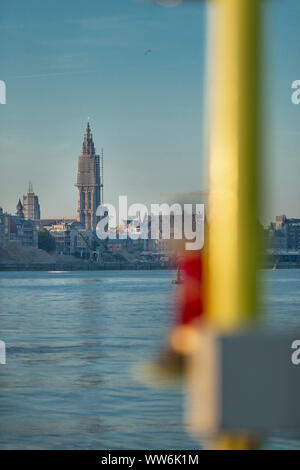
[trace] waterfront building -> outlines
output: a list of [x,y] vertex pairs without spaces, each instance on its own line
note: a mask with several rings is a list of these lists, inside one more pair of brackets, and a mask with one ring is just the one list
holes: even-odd
[[62,223],[62,222],[71,223],[75,221],[77,221],[77,219],[73,217],[52,217],[54,218],[42,219],[38,219],[34,221],[37,228],[43,227],[47,229],[48,231],[54,225],[58,225]]
[[10,221],[9,214],[3,212],[3,210],[1,206],[0,208],[0,248],[5,246],[9,243],[10,239]]
[[40,219],[40,207],[38,197],[33,191],[33,187],[31,182],[29,182],[29,186],[27,194],[23,196],[23,207],[25,219],[29,219],[34,220]]
[[26,220],[24,216],[22,203],[19,198],[16,208],[16,215],[4,214],[7,218],[7,224],[6,233],[7,233],[4,246],[11,242],[16,242],[25,247],[31,247],[38,248],[38,235],[36,227],[34,221],[30,220],[31,219]]
[[36,227],[33,220],[25,220],[27,219],[23,220],[22,232],[22,238],[21,240],[22,246],[27,247],[31,247],[38,248],[38,235]]
[[271,223],[269,231],[270,241],[270,246],[275,249],[294,250],[300,250],[300,218],[288,218],[284,215],[276,217],[275,223]]
[[54,224],[49,227],[49,231],[56,241],[56,249],[57,253],[67,255],[75,255],[79,257],[86,258],[90,258],[91,254],[94,250],[94,235],[92,230],[86,230],[84,226],[80,222],[76,221],[69,222],[65,221],[61,221],[60,223]]
[[101,203],[101,196],[103,185],[102,179],[103,177],[102,165],[103,157],[96,154],[95,148],[93,140],[93,136],[91,132],[89,123],[88,122],[84,137],[82,153],[78,158],[78,166],[77,181],[76,185],[78,189],[78,197],[77,220],[88,230],[95,230],[98,220],[96,213],[97,208]]
[[4,214],[7,218],[7,223],[8,227],[6,229],[7,237],[6,235],[5,244],[6,244],[12,241],[17,242],[21,245],[25,247],[31,247],[38,248],[38,236],[36,227],[34,221],[29,219],[27,221],[24,216],[23,206],[20,199],[19,199],[16,207],[16,211],[15,215],[8,214]]
[[58,254],[62,254],[69,255],[74,251],[74,232],[71,231],[70,226],[67,222],[60,222],[62,223],[52,225],[49,230],[50,234],[55,238],[56,244],[56,250]]

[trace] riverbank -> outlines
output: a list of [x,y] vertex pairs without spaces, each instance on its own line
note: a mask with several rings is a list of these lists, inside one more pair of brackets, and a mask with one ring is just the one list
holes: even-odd
[[74,257],[70,255],[50,254],[43,250],[31,247],[24,247],[15,242],[11,242],[8,246],[0,248],[0,271],[85,271],[108,270],[142,270],[165,269],[169,267],[164,263],[155,262],[151,260],[138,259],[138,255],[123,252],[115,254],[110,253],[106,253],[106,257],[103,257],[102,262],[92,261]]
[[21,264],[20,263],[14,264],[10,263],[8,264],[0,264],[0,271],[92,271],[115,270],[159,270],[172,269],[172,267],[168,265],[152,264],[111,263],[97,264],[93,263],[77,264],[49,264],[43,263]]
[[[126,270],[161,270],[174,269],[177,267],[175,266],[163,264],[150,264],[142,263],[144,264],[121,263],[106,263],[100,264],[92,263],[76,264],[34,263],[29,264],[15,263],[17,264],[10,263],[8,264],[0,264],[0,271],[76,271],[93,271]],[[281,270],[300,269],[300,264],[296,263],[282,263],[276,267],[276,270]],[[263,269],[272,270],[274,266],[268,265],[263,267]]]
[[[124,252],[107,256],[102,258],[102,262],[90,261],[68,255],[50,254],[40,249],[28,247],[23,247],[12,241],[8,246],[0,248],[0,271],[90,271],[113,270],[149,270],[170,269],[176,266],[147,259],[142,259],[138,257],[138,253],[134,254]],[[292,254],[285,255],[270,255],[268,254],[263,257],[261,267],[264,269],[294,269],[300,269],[300,258]]]

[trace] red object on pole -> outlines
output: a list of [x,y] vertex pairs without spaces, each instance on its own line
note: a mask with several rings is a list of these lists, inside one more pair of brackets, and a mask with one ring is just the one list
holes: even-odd
[[203,315],[204,309],[204,303],[203,272],[203,257],[201,251],[193,251],[185,253],[180,265],[180,269],[183,279],[183,283],[180,288],[179,303],[179,310],[177,319],[178,325],[186,325],[198,319]]

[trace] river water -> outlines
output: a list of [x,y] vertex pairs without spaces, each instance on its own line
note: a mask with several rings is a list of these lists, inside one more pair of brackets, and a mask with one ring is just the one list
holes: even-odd
[[[188,434],[183,424],[183,392],[180,387],[166,388],[151,387],[140,380],[136,369],[155,355],[164,341],[172,313],[172,295],[176,287],[169,282],[175,274],[169,271],[112,271],[80,272],[0,272],[0,339],[6,342],[7,365],[0,365],[0,449],[200,449],[202,444]],[[266,321],[274,326],[300,326],[300,270],[278,270],[263,272],[263,284],[268,302]],[[300,448],[300,437],[272,436],[264,445],[268,448]]]

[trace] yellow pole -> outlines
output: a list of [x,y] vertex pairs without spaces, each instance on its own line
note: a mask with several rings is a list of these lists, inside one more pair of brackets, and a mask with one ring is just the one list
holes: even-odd
[[[223,332],[230,332],[249,324],[257,318],[258,303],[257,275],[259,246],[258,219],[260,159],[259,146],[260,115],[259,110],[259,61],[260,39],[260,23],[259,0],[215,0],[210,5],[212,17],[211,30],[211,49],[208,56],[211,62],[209,82],[210,86],[210,97],[209,177],[210,183],[208,252],[207,266],[208,270],[208,304],[207,319],[214,327]],[[213,447],[219,449],[251,449],[258,446],[257,436],[224,434],[218,438]]]
[[257,273],[259,248],[258,231],[259,173],[260,156],[259,151],[259,130],[260,126],[259,99],[259,70],[260,24],[259,0],[214,0],[210,5],[212,15],[211,32],[211,48],[209,55],[211,63],[209,80],[210,86],[210,97],[209,178],[210,182],[208,256],[208,320],[221,331],[232,331],[254,320],[258,314]]

